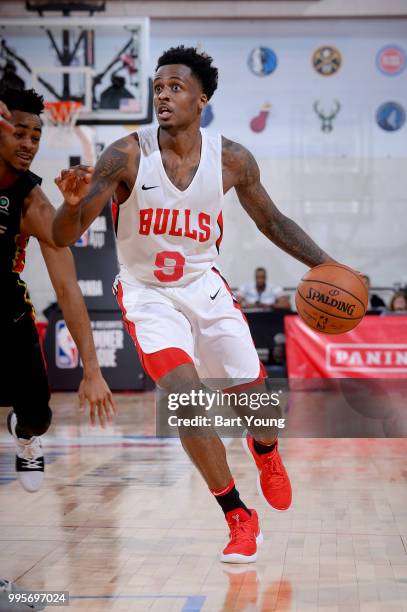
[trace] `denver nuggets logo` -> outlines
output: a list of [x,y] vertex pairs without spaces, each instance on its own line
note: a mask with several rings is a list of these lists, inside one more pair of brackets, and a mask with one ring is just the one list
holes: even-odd
[[321,46],[312,54],[312,63],[316,71],[323,76],[330,76],[336,73],[342,65],[342,58],[338,49],[332,46]]

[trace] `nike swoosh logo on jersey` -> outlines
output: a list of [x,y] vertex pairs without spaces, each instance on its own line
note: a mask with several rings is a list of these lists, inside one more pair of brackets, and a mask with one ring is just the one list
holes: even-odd
[[26,313],[24,311],[21,315],[16,318],[13,319],[13,322],[16,323],[23,318]]
[[142,190],[148,190],[160,187],[158,186],[148,186],[148,187],[143,184],[142,186]]
[[210,299],[213,300],[216,298],[220,290],[220,287],[217,292],[212,296],[213,295],[210,295]]

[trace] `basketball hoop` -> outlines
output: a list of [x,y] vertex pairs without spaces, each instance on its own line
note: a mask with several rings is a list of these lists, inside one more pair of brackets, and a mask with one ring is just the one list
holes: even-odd
[[66,101],[44,102],[44,137],[50,149],[59,150],[63,150],[69,153],[77,140],[83,141],[84,145],[88,150],[85,156],[87,163],[92,163],[93,156],[92,147],[89,148],[89,140],[80,127],[75,126],[83,108],[82,102],[66,100]]
[[71,130],[74,128],[82,107],[82,103],[75,101],[67,101],[44,102],[44,107],[46,120],[46,124],[51,127],[56,127],[67,128]]

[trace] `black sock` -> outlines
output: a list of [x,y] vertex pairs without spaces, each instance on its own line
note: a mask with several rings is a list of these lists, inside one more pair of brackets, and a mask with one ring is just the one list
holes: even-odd
[[214,495],[218,503],[221,507],[225,515],[228,512],[237,508],[243,508],[250,516],[251,512],[242,501],[240,498],[239,493],[234,485],[226,494],[220,495]]
[[260,455],[269,453],[273,451],[276,445],[276,441],[271,445],[266,445],[254,440],[254,448],[256,452],[256,453]]

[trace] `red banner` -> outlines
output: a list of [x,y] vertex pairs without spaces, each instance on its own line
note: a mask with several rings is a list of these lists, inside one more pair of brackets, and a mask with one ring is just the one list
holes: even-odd
[[368,316],[353,330],[345,334],[333,335],[320,334],[311,329],[297,316],[286,316],[285,324],[288,378],[407,378],[407,316]]

